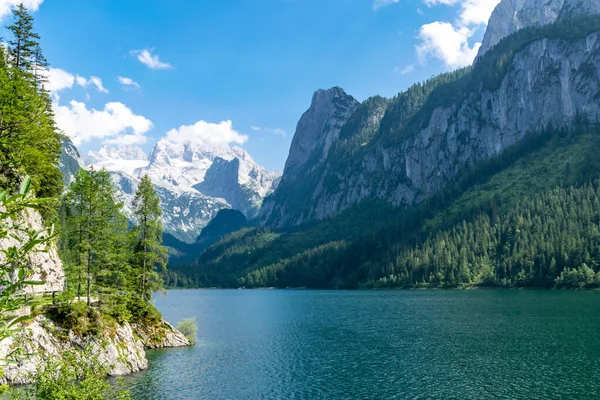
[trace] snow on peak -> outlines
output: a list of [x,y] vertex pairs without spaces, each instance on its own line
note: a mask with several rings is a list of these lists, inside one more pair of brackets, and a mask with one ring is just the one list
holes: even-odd
[[85,161],[87,165],[98,169],[103,168],[112,172],[124,172],[132,176],[136,176],[136,171],[148,165],[148,158],[144,151],[138,147],[130,145],[115,147],[106,145],[96,152],[89,151]]

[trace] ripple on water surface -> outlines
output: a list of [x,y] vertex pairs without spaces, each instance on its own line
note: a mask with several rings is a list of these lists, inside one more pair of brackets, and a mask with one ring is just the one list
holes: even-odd
[[495,398],[518,399],[591,399],[600,398],[600,292],[517,291],[289,291],[191,290],[170,292],[167,298],[157,298],[157,305],[167,320],[175,322],[188,317],[197,317],[199,342],[195,348],[153,351],[149,353],[150,369],[124,380],[137,399],[473,399]]

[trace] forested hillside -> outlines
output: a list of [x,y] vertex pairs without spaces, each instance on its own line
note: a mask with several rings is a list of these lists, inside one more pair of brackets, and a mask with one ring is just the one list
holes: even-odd
[[[360,104],[346,122],[325,161],[293,181],[284,179],[274,195],[266,201],[266,227],[246,228],[229,235],[202,253],[197,264],[186,269],[188,284],[204,286],[244,287],[407,287],[524,286],[547,287],[578,286],[590,287],[597,284],[595,275],[600,268],[595,200],[600,172],[596,155],[600,147],[600,135],[593,100],[581,100],[565,114],[565,105],[552,115],[545,113],[528,118],[537,108],[536,104],[520,110],[514,126],[507,126],[506,131],[527,127],[534,118],[539,128],[492,137],[500,122],[488,118],[512,118],[514,109],[494,117],[495,102],[508,101],[511,97],[499,99],[495,94],[514,90],[534,102],[546,100],[544,91],[559,81],[553,77],[563,71],[564,59],[578,54],[582,38],[593,38],[600,29],[600,16],[591,15],[562,19],[551,25],[525,28],[500,41],[472,67],[443,75],[415,86],[390,101],[376,96]],[[599,86],[597,49],[590,47],[581,57],[586,60],[570,78],[587,97]],[[410,160],[396,155],[422,143],[440,152],[432,162],[440,162],[451,170],[422,165],[423,171],[413,171],[426,160]],[[535,53],[542,42],[546,48],[543,65],[529,88],[519,87],[509,80],[531,77],[523,51]],[[330,213],[344,197],[363,200],[324,220],[314,219],[323,205]],[[413,179],[422,179],[427,168],[438,185],[442,176],[449,181],[431,194],[433,181],[424,181],[422,190]],[[395,194],[409,190],[415,193],[411,201],[387,201],[390,190]],[[444,131],[436,131],[432,121],[448,110],[451,129],[439,121]],[[466,110],[464,104],[471,106],[478,92],[484,101],[480,108]],[[315,205],[328,192],[336,203]],[[468,126],[456,122],[469,114]],[[551,86],[540,86],[542,77]],[[384,161],[373,161],[376,152]],[[312,220],[296,226],[293,221]],[[462,104],[461,108],[451,108],[448,104]],[[441,142],[440,147],[431,147],[431,142]],[[580,272],[587,277],[575,281]]]
[[600,129],[582,120],[570,131],[553,129],[530,135],[495,158],[464,171],[459,180],[422,204],[404,209],[394,208],[384,203],[365,203],[325,222],[288,230],[261,228],[248,228],[230,235],[201,254],[194,278],[201,286],[251,287],[402,287],[523,286],[580,286],[580,281],[573,282],[572,271],[587,271],[584,286],[593,286],[597,281],[586,277],[600,267],[598,188],[600,164],[596,155],[600,152]]

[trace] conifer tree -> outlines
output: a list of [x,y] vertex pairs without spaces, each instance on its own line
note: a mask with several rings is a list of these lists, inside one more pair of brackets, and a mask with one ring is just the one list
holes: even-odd
[[141,180],[135,195],[134,202],[134,212],[136,219],[136,225],[134,229],[135,238],[134,257],[135,273],[138,283],[138,293],[144,300],[149,301],[152,293],[162,288],[161,280],[157,272],[157,268],[165,270],[167,259],[165,247],[162,246],[162,230],[160,201],[150,178],[146,175]]
[[118,290],[127,286],[127,282],[121,276],[127,275],[126,248],[127,244],[124,235],[128,224],[121,212],[122,204],[116,201],[116,190],[108,172],[91,169],[87,170],[80,170],[71,186],[66,198],[66,202],[69,209],[65,219],[69,230],[68,237],[70,244],[74,250],[74,254],[68,258],[73,261],[68,272],[75,283],[77,296],[81,297],[85,289],[88,306],[90,304],[93,291],[101,295],[111,295],[110,289]]
[[9,31],[13,34],[13,39],[9,41],[10,51],[10,59],[15,69],[25,72],[31,72],[34,65],[34,57],[39,51],[39,42],[40,36],[33,31],[33,18],[28,12],[22,3],[12,10],[14,20],[13,24],[8,26]]
[[5,188],[14,187],[24,173],[32,177],[32,187],[39,197],[56,197],[62,190],[63,186],[60,172],[57,167],[61,149],[61,138],[56,129],[50,96],[43,88],[44,72],[48,66],[41,49],[38,34],[33,31],[33,19],[27,12],[26,8],[22,5],[13,10],[14,22],[6,28],[11,34],[6,58],[2,50],[0,65],[0,136],[0,175],[2,179],[0,186]]

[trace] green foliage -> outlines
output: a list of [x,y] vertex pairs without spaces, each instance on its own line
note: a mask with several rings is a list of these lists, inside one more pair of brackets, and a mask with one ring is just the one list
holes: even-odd
[[195,318],[190,318],[182,320],[178,323],[177,328],[192,344],[195,344],[197,340],[197,324]]
[[64,231],[62,239],[64,243],[60,246],[65,250],[66,271],[70,289],[78,297],[86,296],[88,305],[92,303],[92,295],[106,298],[121,290],[126,290],[129,284],[129,268],[126,249],[128,244],[126,236],[127,219],[121,214],[122,204],[116,201],[116,190],[109,173],[105,171],[87,170],[82,169],[78,173],[64,200],[65,214]]
[[152,293],[162,289],[162,282],[157,270],[165,271],[167,260],[166,248],[162,244],[162,230],[160,201],[153,185],[149,177],[145,175],[140,182],[133,201],[134,211],[137,223],[133,231],[135,238],[133,256],[134,273],[137,280],[137,293],[144,301],[150,301]]
[[105,365],[96,357],[91,348],[87,348],[82,351],[68,351],[64,352],[60,361],[51,358],[47,359],[45,364],[38,367],[34,384],[30,387],[23,389],[11,389],[11,395],[13,399],[18,400],[111,400],[118,399],[122,400],[131,399],[129,392],[112,386],[105,379],[110,367]]
[[102,331],[101,315],[98,310],[89,306],[83,301],[60,301],[55,305],[49,306],[44,314],[58,326],[64,329],[65,335],[70,331],[79,336],[92,336],[99,335]]
[[[40,197],[55,197],[62,191],[63,185],[60,172],[57,167],[61,148],[61,139],[55,127],[50,98],[48,94],[43,88],[42,70],[48,66],[39,48],[39,36],[33,31],[32,18],[21,5],[13,11],[14,23],[7,28],[12,35],[9,42],[7,58],[4,49],[0,49],[0,174],[0,187],[7,189],[14,188],[22,175],[31,175],[33,192]],[[44,210],[47,217],[52,217],[52,208],[49,204]]]
[[[53,238],[53,230],[34,230],[22,223],[23,216],[32,210],[38,209],[44,205],[46,199],[34,199],[30,194],[30,181],[28,177],[23,183],[19,192],[14,195],[10,195],[8,190],[0,193],[0,240],[11,239],[16,243],[1,251],[2,257],[0,264],[0,285],[3,289],[0,293],[0,341],[12,336],[21,328],[18,324],[31,318],[27,315],[21,316],[17,313],[25,307],[36,305],[38,301],[29,296],[23,296],[23,291],[29,287],[42,284],[42,282],[30,280],[33,272],[29,264],[29,256],[34,252],[42,253],[47,251],[47,246]],[[19,349],[15,349],[7,358],[11,358],[19,353]]]
[[155,308],[153,304],[146,301],[134,295],[128,297],[127,302],[127,308],[131,314],[130,321],[136,323],[143,323],[149,325],[156,325],[162,321],[162,316],[159,311]]
[[577,188],[560,188],[541,193],[532,198],[520,201],[507,213],[492,221],[488,215],[479,215],[472,221],[456,225],[452,229],[439,232],[417,247],[397,248],[395,257],[385,266],[387,276],[375,282],[374,286],[417,286],[449,287],[481,285],[522,286],[543,286],[592,287],[598,283],[595,278],[596,270],[600,271],[600,187],[597,183]]

